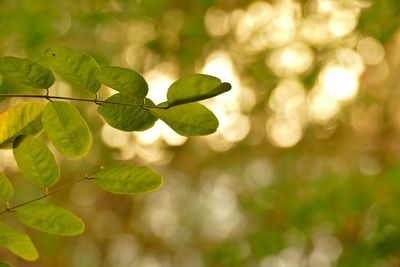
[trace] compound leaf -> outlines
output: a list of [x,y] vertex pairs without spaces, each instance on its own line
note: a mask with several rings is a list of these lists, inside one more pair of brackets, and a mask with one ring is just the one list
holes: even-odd
[[169,106],[172,106],[187,103],[193,102],[213,97],[220,94],[230,90],[232,86],[228,83],[221,83],[220,79],[209,75],[201,74],[193,74],[191,75],[183,76],[171,85],[168,90],[167,97]]
[[13,152],[16,162],[24,177],[39,187],[44,188],[52,186],[59,180],[60,174],[60,169],[51,151],[43,144],[33,136],[20,136],[15,140]]
[[51,47],[45,51],[46,61],[50,68],[62,78],[68,82],[74,85],[83,89],[88,90],[95,93],[100,89],[100,82],[96,80],[95,74],[99,69],[97,62],[90,56],[79,51],[70,48],[62,47]]
[[[176,132],[181,135],[185,136],[189,136],[208,135],[215,132],[217,129],[219,124],[217,119],[213,113],[203,105],[198,103],[191,103],[175,106],[170,107],[166,109],[160,108],[150,108],[151,112],[167,124]],[[162,102],[159,106],[165,105]]]
[[4,223],[0,222],[0,245],[8,249],[16,255],[27,261],[34,261],[38,259],[39,255],[29,236],[14,229]]
[[[145,130],[153,126],[157,118],[149,111],[139,106],[143,104],[144,100],[128,95],[118,93],[108,98],[106,101],[110,102],[114,102],[121,103],[126,105],[107,103],[102,104],[97,110],[103,117],[109,125],[117,129],[125,131],[140,131]],[[149,99],[145,99],[145,104],[154,105],[154,103]]]
[[17,136],[22,135],[35,135],[39,133],[43,128],[41,120],[42,112],[44,108],[45,104],[37,102],[25,102],[19,104],[0,113],[0,149],[6,149],[11,148],[14,141]]
[[7,56],[5,57],[0,57],[0,71],[4,77],[8,77],[16,82],[21,84],[27,86],[40,89],[46,89],[55,83],[55,78],[52,72],[47,68],[33,61],[28,59]]
[[92,137],[88,126],[85,120],[75,106],[66,102],[61,101],[47,102],[47,104],[43,112],[43,123],[45,131],[57,150],[68,157],[73,158],[81,157],[87,154],[90,148],[92,141]]
[[81,234],[84,230],[84,224],[81,219],[69,211],[65,209],[48,204],[40,203],[31,203],[26,205],[16,208],[16,215],[19,220],[24,224],[34,229],[51,234],[57,235],[70,236]]
[[143,99],[147,95],[148,91],[148,86],[144,78],[138,73],[132,70],[120,67],[110,66],[101,67],[96,76],[99,81],[107,86],[125,94],[127,94]]
[[119,165],[105,168],[92,175],[97,186],[98,186],[105,191],[113,193],[122,194],[134,194],[143,193],[156,190],[161,186],[163,182],[163,178],[157,173],[153,170],[147,167],[130,165]]
[[12,197],[14,193],[13,187],[11,183],[7,177],[1,172],[0,173],[0,201],[6,202],[9,201]]

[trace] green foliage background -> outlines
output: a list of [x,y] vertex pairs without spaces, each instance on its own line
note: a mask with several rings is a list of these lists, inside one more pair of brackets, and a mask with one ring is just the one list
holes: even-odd
[[[276,147],[266,135],[265,122],[273,113],[267,104],[276,85],[285,78],[275,74],[265,63],[265,58],[276,48],[266,48],[250,55],[246,54],[249,44],[237,42],[232,32],[218,37],[210,35],[205,25],[205,16],[208,10],[219,9],[229,12],[239,9],[245,10],[253,1],[203,1],[159,0],[155,1],[91,0],[76,1],[2,0],[0,4],[0,55],[11,55],[38,59],[49,46],[61,45],[82,50],[92,55],[100,64],[128,65],[124,57],[131,46],[131,67],[142,74],[163,62],[172,63],[181,75],[196,71],[212,51],[222,49],[230,55],[238,78],[253,91],[253,98],[240,95],[241,106],[254,102],[250,109],[242,109],[251,126],[245,138],[232,142],[228,148],[216,151],[206,138],[191,138],[182,146],[170,146],[166,143],[146,146],[137,146],[138,140],[132,137],[123,150],[143,150],[147,153],[133,155],[124,161],[150,164],[165,176],[165,185],[161,190],[143,196],[125,197],[103,193],[89,185],[83,184],[54,196],[53,201],[72,210],[86,221],[86,230],[82,236],[70,238],[61,238],[35,232],[29,233],[41,252],[39,262],[25,263],[2,249],[0,259],[12,262],[15,266],[92,267],[237,266],[400,266],[400,238],[400,112],[399,108],[400,60],[400,1],[393,0],[363,1],[332,1],[346,5],[357,3],[362,6],[356,28],[346,36],[334,39],[329,45],[313,46],[314,53],[318,55],[311,68],[299,78],[309,92],[331,52],[353,38],[370,35],[385,47],[385,57],[380,65],[367,66],[360,77],[360,89],[356,98],[351,102],[343,104],[337,116],[325,123],[310,123],[304,128],[301,140],[289,148]],[[121,160],[121,148],[113,148],[103,142],[101,133],[103,123],[90,106],[79,104],[89,122],[94,138],[89,157],[78,161],[61,159],[62,179],[72,180],[102,164]],[[24,196],[16,192],[16,198],[22,200],[37,195],[37,190],[19,178],[16,169],[2,155],[0,162],[16,188],[25,188]],[[0,93],[28,91],[6,80],[0,88]],[[315,1],[299,1],[303,17]],[[14,219],[9,216],[4,219],[12,224]],[[0,105],[3,109],[9,104],[3,101]],[[225,143],[222,136],[216,142]]]

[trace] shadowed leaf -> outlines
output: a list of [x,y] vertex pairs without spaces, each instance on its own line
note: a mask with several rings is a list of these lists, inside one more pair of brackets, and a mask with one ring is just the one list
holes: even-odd
[[[143,99],[139,99],[135,97],[119,93],[112,96],[105,101],[108,101],[122,103],[140,105],[138,106],[134,106],[115,104],[102,104],[98,109],[98,113],[101,114],[108,124],[113,127],[120,130],[127,131],[140,131],[145,130],[153,126],[157,118],[149,111],[140,107],[143,103]],[[150,99],[146,99],[145,102],[146,105],[155,105]]]
[[184,76],[172,84],[168,90],[167,97],[169,106],[193,102],[213,97],[220,94],[230,90],[232,86],[228,83],[221,83],[220,79],[209,75],[201,74],[194,74],[190,75]]

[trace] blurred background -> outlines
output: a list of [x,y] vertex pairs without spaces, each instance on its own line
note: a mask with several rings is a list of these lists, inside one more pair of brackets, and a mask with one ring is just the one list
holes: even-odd
[[[46,48],[55,45],[63,45],[90,53],[99,63],[128,67],[143,74],[150,86],[149,97],[157,103],[165,100],[168,86],[181,75],[199,72],[214,75],[234,86],[231,91],[204,103],[217,114],[220,124],[218,132],[206,137],[185,138],[176,134],[161,122],[145,132],[126,133],[107,126],[96,112],[96,105],[76,103],[91,126],[95,142],[88,157],[78,161],[71,161],[54,152],[61,165],[63,183],[73,180],[105,163],[128,162],[152,166],[165,176],[165,184],[160,191],[138,196],[121,196],[101,192],[89,183],[81,184],[52,197],[50,201],[71,209],[86,221],[86,231],[79,237],[56,237],[26,229],[10,214],[3,215],[1,219],[30,234],[40,253],[40,259],[34,263],[23,262],[4,249],[0,249],[0,258],[25,267],[279,267],[373,266],[380,267],[400,266],[400,0],[287,0],[265,1],[235,0],[157,0],[151,1],[129,0],[0,0],[0,55],[11,55],[39,60]],[[0,169],[10,177],[16,189],[15,203],[37,196],[40,192],[22,179],[10,151],[0,151]],[[85,95],[58,79],[50,93],[66,96]],[[0,92],[42,93],[21,87],[4,80]],[[1,100],[1,111],[22,99]],[[102,87],[101,97],[112,95],[112,89]]]

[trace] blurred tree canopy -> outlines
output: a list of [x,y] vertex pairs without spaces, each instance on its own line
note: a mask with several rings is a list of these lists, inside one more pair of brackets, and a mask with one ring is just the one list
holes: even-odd
[[[136,197],[109,196],[88,185],[80,185],[53,198],[54,202],[62,203],[81,216],[87,223],[86,232],[77,238],[60,238],[38,233],[31,234],[41,251],[41,258],[35,263],[25,263],[2,249],[0,257],[18,266],[93,267],[245,266],[250,267],[400,266],[400,74],[400,2],[396,0],[287,0],[265,1],[223,0],[162,0],[152,1],[105,0],[59,1],[41,0],[1,0],[0,5],[0,55],[25,56],[39,60],[49,46],[59,45],[80,49],[94,56],[98,62],[131,68],[143,74],[149,81],[151,96],[159,102],[165,101],[166,88],[180,75],[196,72],[212,74],[234,85],[229,93],[204,103],[217,114],[220,124],[218,132],[209,137],[184,138],[173,133],[162,122],[146,132],[126,133],[108,127],[85,103],[78,106],[86,112],[94,137],[94,145],[89,156],[77,162],[59,157],[64,178],[69,180],[106,162],[135,162],[154,166],[166,179],[164,187],[156,192]],[[12,154],[0,151],[0,169],[13,178],[12,182],[27,189],[16,199],[25,200],[38,192],[20,178]],[[4,80],[0,92],[18,92],[30,93],[28,89]],[[72,95],[70,86],[58,80],[50,91],[62,95]],[[1,111],[17,101],[1,99]]]

